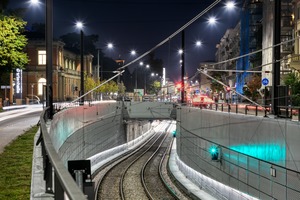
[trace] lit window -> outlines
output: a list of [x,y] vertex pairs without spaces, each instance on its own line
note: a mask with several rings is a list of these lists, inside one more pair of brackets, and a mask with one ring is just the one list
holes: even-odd
[[46,79],[44,78],[40,78],[38,82],[38,95],[42,95],[43,93],[43,86],[46,85]]
[[46,51],[44,50],[39,50],[38,53],[38,65],[46,65]]
[[58,65],[61,66],[63,61],[62,58],[62,51],[60,49],[59,54],[59,60],[57,61],[59,61]]
[[69,60],[65,59],[65,68],[68,68],[68,61]]

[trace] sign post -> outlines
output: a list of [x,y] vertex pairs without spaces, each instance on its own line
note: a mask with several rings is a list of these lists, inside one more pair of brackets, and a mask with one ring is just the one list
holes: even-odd
[[266,94],[267,96],[266,89],[266,85],[268,85],[269,81],[267,78],[263,78],[262,80],[262,84],[265,86],[264,91],[264,101],[265,115],[264,117],[267,117],[266,112],[267,111],[266,108]]

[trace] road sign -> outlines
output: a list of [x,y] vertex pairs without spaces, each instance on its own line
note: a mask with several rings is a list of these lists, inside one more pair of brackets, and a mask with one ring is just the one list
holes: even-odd
[[1,89],[10,89],[10,86],[1,85]]
[[269,81],[267,78],[263,78],[262,81],[262,83],[264,86],[268,85]]

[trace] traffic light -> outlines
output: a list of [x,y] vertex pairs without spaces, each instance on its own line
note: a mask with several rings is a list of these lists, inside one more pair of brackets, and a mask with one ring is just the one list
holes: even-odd
[[230,92],[231,89],[230,86],[227,86],[226,89],[227,92]]
[[176,85],[177,91],[181,91],[181,86],[182,88],[181,83],[177,83]]
[[212,146],[209,151],[209,153],[211,154],[211,158],[214,162],[215,161],[219,160],[219,148],[215,146]]

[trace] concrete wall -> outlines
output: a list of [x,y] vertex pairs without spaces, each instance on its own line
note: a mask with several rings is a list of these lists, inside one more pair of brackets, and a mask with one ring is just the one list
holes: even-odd
[[[300,184],[292,179],[299,175],[300,163],[299,165],[300,156],[298,153],[300,149],[299,144],[300,140],[299,122],[292,122],[287,120],[241,115],[233,113],[224,113],[207,110],[203,110],[195,108],[182,107],[177,109],[177,152],[181,160],[197,171],[222,183],[259,198],[264,199],[270,199],[274,197],[277,199],[292,199],[290,188],[300,188]],[[210,151],[211,147],[218,147],[220,158],[218,161],[212,161]],[[271,176],[270,171],[274,169],[276,176]],[[294,170],[287,172],[285,167]]]
[[170,119],[171,113],[173,109],[173,103],[163,102],[124,102],[124,109],[127,111],[129,119]]
[[123,120],[123,115],[122,102],[101,102],[103,103],[81,106],[67,109],[55,114],[51,124],[50,133],[54,146],[57,151],[66,165],[68,160],[72,160],[85,159],[105,150],[113,148],[129,142],[146,133],[151,127],[150,121],[146,120]]

